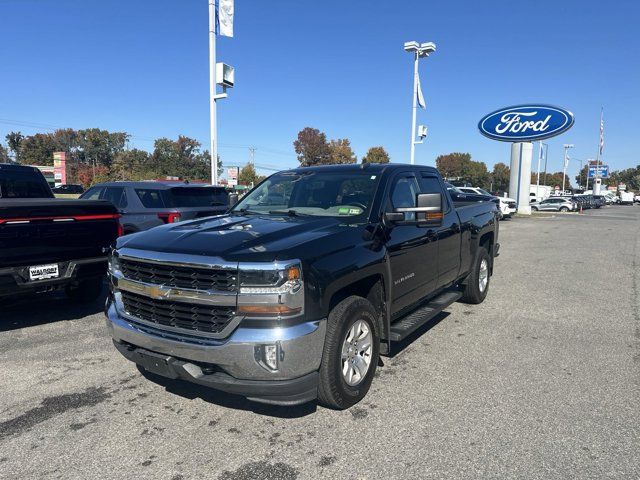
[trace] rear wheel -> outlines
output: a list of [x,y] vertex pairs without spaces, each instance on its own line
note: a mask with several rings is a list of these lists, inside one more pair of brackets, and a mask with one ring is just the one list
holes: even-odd
[[370,302],[360,297],[352,296],[347,298],[334,307],[329,315],[322,361],[319,374],[318,401],[323,405],[331,408],[342,409],[348,408],[362,400],[370,388],[378,362],[380,341],[376,320],[378,314]]
[[473,263],[472,270],[468,277],[464,286],[462,301],[466,303],[475,304],[482,303],[486,297],[489,288],[490,276],[491,260],[487,251],[484,247],[480,247],[477,252]]
[[532,211],[538,211],[538,207],[537,206],[533,206],[531,207]]
[[103,277],[97,277],[84,280],[74,285],[70,285],[66,287],[66,295],[72,300],[79,303],[87,303],[95,301],[101,295],[103,284]]

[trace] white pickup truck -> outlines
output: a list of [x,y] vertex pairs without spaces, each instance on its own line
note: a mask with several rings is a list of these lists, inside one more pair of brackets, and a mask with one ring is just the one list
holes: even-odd
[[[512,198],[506,197],[496,197],[500,200],[499,204],[500,218],[508,218],[517,211],[516,204],[516,200]],[[484,195],[493,196],[492,194],[478,187],[456,187],[461,191],[465,193]]]

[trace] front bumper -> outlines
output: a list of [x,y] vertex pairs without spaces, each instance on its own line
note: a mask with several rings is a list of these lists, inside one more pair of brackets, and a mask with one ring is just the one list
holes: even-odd
[[[181,379],[231,393],[242,395],[259,402],[285,405],[299,404],[314,400],[317,395],[317,377],[323,352],[326,326],[326,319],[312,321],[286,327],[262,328],[247,328],[240,325],[227,339],[202,343],[179,340],[163,337],[161,332],[152,335],[148,329],[142,330],[120,315],[110,295],[106,308],[107,326],[116,347],[125,357],[152,372],[170,378]],[[261,352],[265,345],[278,345],[278,370],[271,370],[262,362]]]

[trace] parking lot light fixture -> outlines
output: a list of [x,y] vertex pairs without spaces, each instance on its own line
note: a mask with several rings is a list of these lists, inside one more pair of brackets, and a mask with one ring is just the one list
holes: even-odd
[[410,150],[410,163],[415,164],[415,144],[422,141],[416,142],[416,121],[419,83],[418,62],[420,58],[425,58],[436,51],[436,47],[435,43],[431,42],[418,43],[417,41],[410,41],[404,43],[404,50],[413,54],[414,58],[413,96],[412,113],[411,137]]
[[564,195],[565,187],[566,173],[568,165],[569,160],[568,151],[570,148],[574,148],[574,144],[564,144],[564,151],[565,151],[564,155],[563,176],[563,177],[562,191]]

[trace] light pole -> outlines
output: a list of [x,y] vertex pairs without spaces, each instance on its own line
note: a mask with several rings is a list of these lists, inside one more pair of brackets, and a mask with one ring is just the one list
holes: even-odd
[[539,198],[540,175],[541,160],[544,154],[545,162],[545,173],[546,171],[546,154],[548,151],[548,145],[540,140],[539,145],[539,154],[537,168],[537,174],[536,195],[536,199]]
[[[414,54],[414,67],[413,90],[412,119],[410,153],[410,160],[411,164],[415,164],[415,144],[420,142],[416,142],[416,119],[418,96],[421,100],[421,107],[425,108],[422,97],[419,80],[418,65],[419,58],[427,57],[432,53],[436,51],[436,45],[432,42],[428,42],[420,44],[416,41],[411,41],[404,44],[404,50]],[[420,138],[424,138],[422,133]]]
[[574,144],[564,144],[565,153],[564,154],[564,159],[563,178],[562,189],[563,195],[565,190],[565,185],[566,173],[568,165],[569,158],[568,155],[568,151],[570,148],[574,148]]

